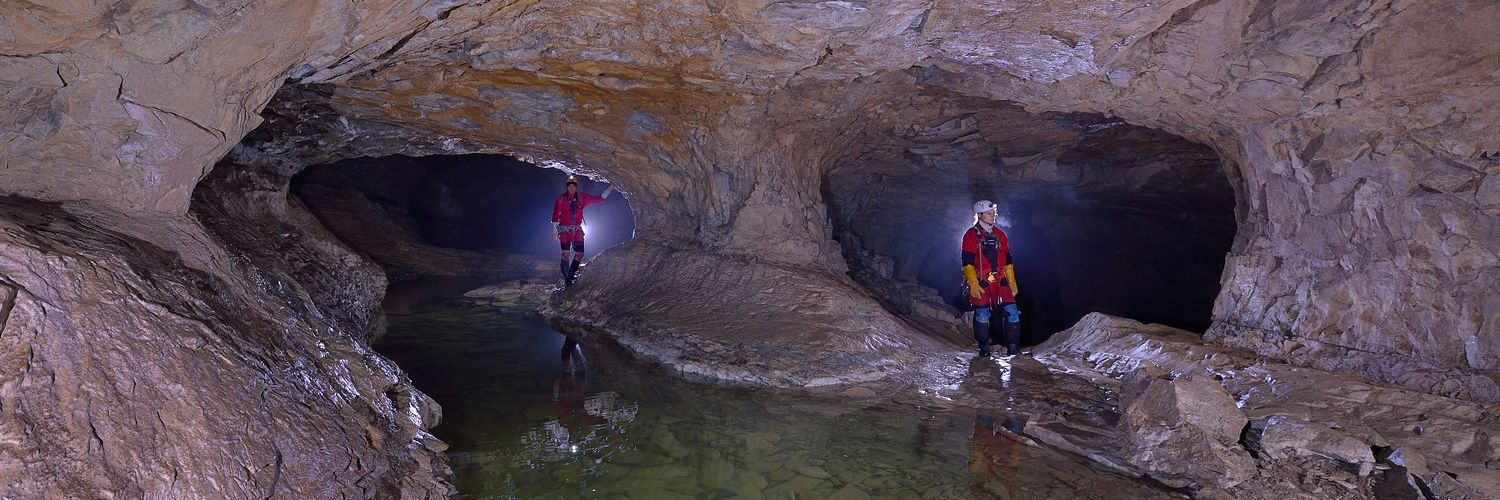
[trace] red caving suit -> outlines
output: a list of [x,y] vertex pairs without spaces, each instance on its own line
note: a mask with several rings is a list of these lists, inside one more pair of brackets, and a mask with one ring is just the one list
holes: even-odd
[[[561,243],[582,243],[584,239],[584,234],[582,227],[584,220],[584,208],[596,204],[604,202],[605,198],[592,194],[579,191],[571,199],[567,193],[563,193],[556,198],[551,220],[555,224],[571,228],[558,231]],[[581,248],[578,255],[573,259],[582,259]]]
[[1007,234],[997,225],[993,227],[993,232],[985,232],[977,223],[963,234],[962,251],[964,255],[964,264],[969,265],[971,261],[976,270],[979,283],[984,291],[983,297],[976,299],[970,296],[971,305],[975,307],[991,307],[1016,302],[1005,272],[1007,264],[1012,264]]

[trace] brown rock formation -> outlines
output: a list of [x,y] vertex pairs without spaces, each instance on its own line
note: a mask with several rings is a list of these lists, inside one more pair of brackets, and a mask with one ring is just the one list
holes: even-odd
[[[885,351],[924,342],[852,285],[822,189],[826,177],[864,147],[886,104],[922,90],[1021,106],[1028,113],[1092,113],[1173,134],[1211,147],[1227,164],[1237,228],[1207,338],[1304,365],[1356,373],[1435,393],[1500,402],[1500,265],[1500,180],[1499,101],[1500,50],[1490,25],[1500,6],[1484,0],[1205,0],[1150,2],[767,2],[277,2],[8,3],[0,7],[0,192],[137,216],[78,220],[74,234],[112,233],[147,240],[187,262],[130,267],[143,280],[183,266],[252,291],[245,303],[288,304],[288,309],[238,310],[207,299],[220,287],[188,287],[136,306],[109,300],[121,286],[85,286],[65,301],[34,290],[101,276],[44,258],[77,259],[81,243],[13,235],[3,276],[7,381],[23,380],[25,353],[85,331],[23,320],[50,306],[65,317],[91,318],[97,303],[115,309],[111,331],[166,343],[182,328],[158,307],[248,323],[235,331],[303,332],[225,364],[228,374],[262,362],[272,374],[300,368],[334,338],[354,337],[377,286],[362,284],[352,291],[317,285],[328,270],[306,269],[273,286],[258,269],[231,267],[229,254],[267,263],[268,243],[208,237],[189,220],[194,188],[233,147],[226,178],[243,180],[257,233],[306,215],[282,202],[286,180],[301,166],[370,153],[501,152],[599,173],[630,194],[640,236],[612,262],[612,278],[591,283],[556,309],[579,324],[629,326],[609,332],[645,354],[685,342],[725,345],[744,330],[687,323],[684,309],[623,324],[608,315],[666,304],[702,306],[693,298],[716,291],[702,273],[720,268],[746,278],[728,297],[772,302],[746,310],[776,310],[796,301],[822,299],[798,312],[829,319],[790,337],[825,346],[850,338],[870,345],[828,351],[862,360],[890,359]],[[117,354],[118,343],[71,343],[69,356],[101,362],[51,364],[47,387],[5,393],[4,434],[61,443],[102,475],[31,473],[13,494],[58,491],[85,495],[114,486],[156,491],[149,467],[89,457],[89,443],[153,442],[86,425],[69,391],[103,380],[135,380],[136,358]],[[214,496],[259,493],[275,479],[213,482],[208,464],[189,464],[179,491]],[[765,383],[796,385],[895,373],[830,362]],[[245,436],[228,412],[207,412],[180,434],[233,440]],[[295,122],[237,147],[277,92]],[[0,449],[0,470],[11,471],[48,455],[38,440]],[[244,409],[256,407],[257,390],[225,383],[231,392],[187,398]],[[409,463],[405,434],[383,434],[372,452],[390,464]],[[345,423],[354,410],[339,405],[267,427]],[[2,215],[29,234],[49,234],[28,201],[15,203]],[[287,389],[289,402],[337,385],[338,374],[316,372]],[[138,247],[120,239],[87,259],[127,259]],[[298,244],[323,263],[343,252],[314,238]],[[380,391],[350,390],[350,407],[383,407]],[[365,437],[329,430],[333,446],[364,451]],[[1031,173],[1059,181],[1077,177],[1061,162]],[[170,372],[141,380],[205,380],[201,374]],[[130,412],[131,432],[151,426],[144,409]],[[180,351],[182,367],[222,359]],[[361,357],[350,365],[377,373],[378,357]],[[673,248],[686,252],[695,264],[679,270]],[[247,464],[264,449],[223,459]],[[352,491],[359,478],[327,483]],[[254,336],[223,334],[232,346]],[[954,119],[942,108],[922,113]]]

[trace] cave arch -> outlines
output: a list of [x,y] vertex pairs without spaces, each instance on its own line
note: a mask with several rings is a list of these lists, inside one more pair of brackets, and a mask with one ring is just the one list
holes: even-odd
[[1011,103],[925,92],[885,105],[858,138],[851,140],[825,174],[823,190],[837,239],[842,243],[853,276],[897,312],[915,314],[945,305],[964,309],[957,270],[959,235],[973,222],[970,205],[981,198],[1000,204],[1000,224],[1009,233],[1023,293],[1018,297],[1023,313],[1024,343],[1037,343],[1095,311],[1202,332],[1209,327],[1225,259],[1236,233],[1236,192],[1223,161],[1213,149],[1170,134],[1095,114],[1030,113]]
[[[419,275],[465,274],[475,276],[524,276],[525,260],[548,262],[557,258],[557,244],[549,237],[552,203],[569,174],[504,155],[472,154],[466,155],[390,156],[346,159],[334,163],[308,166],[291,179],[291,193],[344,242],[372,257],[393,273],[392,281]],[[632,238],[634,224],[630,204],[619,196],[589,210],[586,223],[589,240],[587,255],[591,258]],[[454,269],[421,265],[413,256],[452,257],[443,261],[460,265]],[[581,175],[582,191],[599,194],[605,185]],[[483,263],[510,256],[518,266],[499,266]]]

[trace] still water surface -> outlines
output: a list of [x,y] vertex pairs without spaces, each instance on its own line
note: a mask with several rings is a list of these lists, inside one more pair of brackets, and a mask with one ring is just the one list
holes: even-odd
[[444,419],[432,432],[451,446],[448,451],[462,498],[1149,498],[1181,498],[1142,483],[1094,469],[1072,456],[1046,448],[1018,444],[1004,429],[1023,429],[1023,418],[989,413],[983,409],[936,409],[899,398],[873,403],[685,383],[647,367],[597,354],[584,373],[564,373],[559,353],[564,338],[529,308],[485,306],[452,299],[420,302],[388,317],[388,331],[373,346],[410,373],[415,385],[443,405]]

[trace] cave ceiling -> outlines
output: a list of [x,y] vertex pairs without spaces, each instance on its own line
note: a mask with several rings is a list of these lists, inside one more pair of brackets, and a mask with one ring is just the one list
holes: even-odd
[[[873,103],[910,91],[912,85],[880,85],[893,79],[1021,105],[1032,111],[1091,112],[1161,129],[1218,147],[1233,148],[1242,128],[1299,115],[1334,113],[1360,100],[1364,113],[1381,108],[1437,114],[1425,120],[1454,120],[1453,113],[1481,113],[1470,97],[1486,89],[1450,88],[1456,79],[1497,66],[1492,55],[1453,43],[1447,53],[1426,54],[1408,44],[1383,42],[1469,5],[1461,2],[1428,8],[1400,29],[1377,29],[1413,2],[855,2],[519,2],[227,3],[186,6],[172,2],[136,2],[115,7],[79,1],[73,8],[24,8],[8,13],[0,37],[12,74],[25,74],[7,93],[8,100],[35,104],[6,112],[9,122],[35,122],[8,142],[7,169],[17,177],[44,155],[94,176],[129,180],[111,192],[75,194],[79,197],[120,197],[133,209],[180,210],[186,198],[177,182],[188,184],[260,121],[259,111],[278,89],[293,100],[297,89],[320,88],[344,120],[364,119],[405,125],[449,140],[474,142],[463,150],[489,149],[597,168],[626,163],[692,163],[696,130],[781,129],[820,154]],[[1500,147],[1448,144],[1434,135],[1433,148],[1464,162]],[[1392,72],[1383,62],[1396,58],[1431,67],[1427,77]],[[17,190],[62,199],[78,188],[22,184]],[[1448,111],[1420,109],[1421,98],[1447,91]],[[67,132],[82,124],[107,132],[83,143]],[[134,167],[157,174],[144,181],[129,178]],[[68,120],[36,114],[70,109]],[[660,183],[636,174],[643,185]]]

